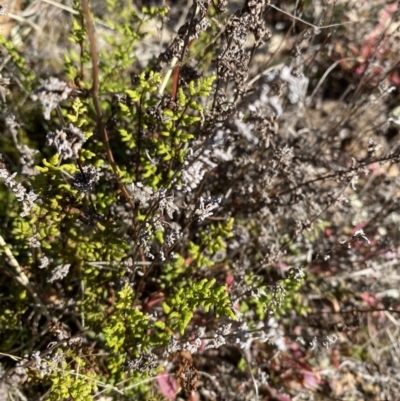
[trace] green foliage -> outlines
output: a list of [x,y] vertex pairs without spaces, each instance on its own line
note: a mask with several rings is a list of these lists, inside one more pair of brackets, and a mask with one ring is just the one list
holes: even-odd
[[[186,94],[183,89],[179,87],[176,106],[172,108],[164,108],[160,110],[161,104],[156,93],[161,82],[161,75],[151,71],[141,73],[135,81],[135,89],[125,91],[128,99],[118,103],[121,121],[127,120],[118,130],[122,141],[131,151],[137,151],[140,145],[140,169],[138,176],[127,172],[123,175],[124,182],[129,182],[133,180],[141,181],[147,186],[157,189],[163,186],[168,188],[170,179],[174,174],[179,175],[187,150],[187,142],[195,137],[190,131],[200,120],[199,114],[203,114],[203,108],[200,103],[200,98],[209,95],[214,77],[204,78],[191,83]],[[151,136],[143,137],[140,130],[148,130],[155,133]],[[156,166],[153,160],[162,161]],[[146,111],[155,111],[150,113]]]
[[11,349],[20,341],[22,335],[27,342],[28,336],[22,332],[19,323],[22,317],[28,309],[26,302],[27,295],[26,290],[19,286],[13,285],[11,287],[11,293],[12,295],[9,300],[4,301],[4,299],[10,289],[2,285],[0,287],[0,297],[3,299],[2,304],[2,308],[0,308],[0,334],[1,332],[0,348],[4,350]]
[[166,263],[163,269],[161,279],[163,283],[163,288],[170,288],[170,284],[176,282],[178,286],[181,282],[185,286],[186,281],[182,279],[184,276],[185,271],[189,271],[188,263],[186,263],[185,258],[178,254],[174,254],[173,262]]
[[92,393],[96,388],[95,373],[85,370],[85,362],[80,358],[76,357],[74,361],[77,370],[69,371],[67,362],[63,362],[61,367],[59,368],[51,374],[51,380],[52,384],[48,399],[50,401],[61,401],[72,398],[75,401],[93,401]]
[[269,286],[262,283],[257,276],[248,277],[248,284],[253,285],[257,288],[258,295],[252,299],[247,303],[242,303],[241,311],[244,312],[249,309],[249,305],[255,305],[255,310],[259,319],[264,319],[268,312],[272,312],[275,317],[281,317],[285,315],[289,312],[294,309],[300,314],[305,314],[308,310],[302,302],[302,297],[299,290],[305,279],[304,271],[300,268],[291,268],[288,272],[286,278],[278,281],[275,285]]
[[230,239],[233,235],[233,228],[234,220],[235,219],[231,218],[227,220],[219,223],[214,223],[210,225],[209,230],[203,230],[200,234],[201,241],[201,246],[205,248],[209,254],[213,255],[217,252],[223,251],[226,247],[226,243],[223,238]]
[[[259,222],[253,217],[249,218],[235,209],[236,182],[225,184],[233,174],[229,163],[239,166],[242,155],[248,165],[257,163],[242,149],[219,168],[211,151],[217,148],[223,153],[226,140],[229,148],[239,134],[235,121],[243,122],[240,114],[233,118],[227,111],[236,109],[233,100],[245,94],[235,89],[229,96],[222,93],[222,85],[227,91],[233,83],[211,75],[209,67],[218,49],[216,42],[221,31],[217,23],[194,40],[189,34],[185,40],[189,50],[174,68],[175,77],[170,78],[160,59],[138,60],[156,23],[164,23],[169,8],[142,7],[139,11],[131,1],[106,0],[106,9],[100,19],[94,16],[99,52],[98,64],[93,67],[85,17],[79,0],[75,0],[67,51],[64,57],[64,78],[69,79],[70,96],[58,101],[48,122],[40,115],[36,124],[27,123],[38,143],[40,162],[35,162],[34,173],[22,174],[16,162],[22,153],[16,138],[5,143],[4,154],[25,188],[31,188],[39,197],[27,216],[21,214],[17,196],[7,194],[10,188],[0,187],[0,205],[5,211],[1,217],[2,225],[11,242],[10,250],[21,266],[11,264],[6,278],[25,285],[0,286],[0,297],[7,300],[0,314],[0,346],[6,349],[18,348],[29,353],[46,342],[37,337],[41,329],[51,341],[50,331],[62,345],[50,355],[60,360],[42,359],[46,375],[31,362],[32,377],[45,387],[50,401],[74,400],[92,401],[98,386],[104,384],[110,393],[113,386],[121,396],[122,383],[127,389],[122,396],[147,400],[152,396],[148,381],[158,368],[145,366],[128,373],[127,361],[155,353],[158,365],[173,361],[176,351],[166,351],[171,342],[190,344],[193,337],[193,318],[205,314],[216,322],[235,320],[233,288],[228,287],[227,277],[249,250],[228,247],[229,241],[234,238],[236,215],[243,220],[243,227],[251,227],[249,236],[254,239],[260,233]],[[292,309],[303,315],[307,311],[301,301],[300,288],[305,278],[301,269],[291,269],[286,278],[271,286],[247,269],[238,283],[259,292],[240,301],[244,321],[251,326],[254,315],[261,320],[269,313],[283,319]],[[27,61],[12,42],[0,36],[0,43],[8,53],[24,90],[31,93],[39,84]],[[51,332],[49,326],[58,321],[91,342],[92,350],[71,346],[59,327]],[[178,76],[194,54],[205,71],[182,83]],[[80,129],[83,144],[68,159],[62,151],[64,144],[76,145],[68,130],[70,126]],[[40,142],[48,132],[61,132],[61,140],[50,149]],[[199,200],[222,195],[209,210],[199,210]],[[192,166],[208,158],[201,174],[185,177]],[[327,225],[324,219],[305,239],[313,242]],[[99,93],[92,96],[93,70],[98,73]],[[68,274],[49,279],[60,266],[69,266]],[[221,131],[224,138],[220,143],[210,145],[214,131]],[[192,190],[182,190],[185,180],[200,183]],[[222,213],[213,220],[209,211],[224,208]],[[4,249],[0,249],[1,262],[10,263]],[[133,184],[143,191],[136,197],[131,193]],[[217,20],[216,5],[211,5],[210,16]],[[50,100],[60,95],[59,89],[48,93]],[[290,235],[284,232],[277,241],[286,242]],[[255,249],[253,261],[261,258],[261,250]],[[175,231],[174,242],[168,241],[168,231]],[[89,186],[91,168],[97,175]],[[304,251],[293,245],[293,255]],[[26,320],[35,322],[30,329],[25,327]],[[239,363],[239,369],[245,370],[244,360]],[[35,305],[38,296],[43,305]]]
[[[110,317],[109,322],[103,330],[107,346],[115,352],[119,352],[128,346],[136,350],[141,346],[142,350],[146,351],[149,347],[166,343],[169,338],[169,333],[165,331],[165,324],[162,320],[150,322],[149,317],[144,314],[135,308],[132,308],[133,294],[132,288],[127,285],[118,293],[118,297],[115,303],[115,312]],[[151,335],[148,335],[148,331],[153,328]],[[127,345],[125,339],[129,339]]]
[[191,283],[188,288],[181,288],[172,295],[168,301],[163,303],[163,308],[167,316],[170,328],[177,329],[183,334],[187,326],[193,318],[193,313],[197,308],[202,307],[206,313],[213,309],[216,317],[223,316],[229,317],[235,320],[235,313],[232,311],[228,293],[225,286],[215,286],[216,279],[204,279],[200,281]]
[[36,78],[35,74],[32,70],[28,68],[25,58],[22,56],[21,52],[17,47],[11,40],[7,40],[1,33],[0,35],[0,44],[5,50],[8,55],[11,59],[18,72],[18,76],[24,88],[28,91],[32,90],[32,85]]
[[226,239],[233,237],[233,229],[234,219],[232,218],[225,221],[211,224],[200,231],[199,235],[198,244],[191,241],[188,244],[186,257],[175,253],[173,261],[165,264],[160,277],[164,288],[179,287],[184,287],[189,284],[193,273],[200,268],[212,267],[215,263],[212,259],[217,252],[225,251],[226,245]]

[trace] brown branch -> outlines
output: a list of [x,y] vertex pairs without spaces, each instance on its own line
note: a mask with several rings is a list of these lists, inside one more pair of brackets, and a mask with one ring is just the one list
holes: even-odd
[[135,205],[130,196],[124,184],[122,183],[120,175],[110,146],[109,139],[103,120],[103,114],[100,106],[99,95],[99,73],[97,49],[93,20],[90,13],[89,4],[88,0],[81,0],[82,9],[85,18],[85,22],[90,48],[90,55],[93,69],[92,78],[93,81],[91,91],[92,98],[97,117],[97,125],[103,139],[103,143],[105,147],[107,158],[116,177],[118,185],[120,190],[131,207],[134,211],[136,209]]

